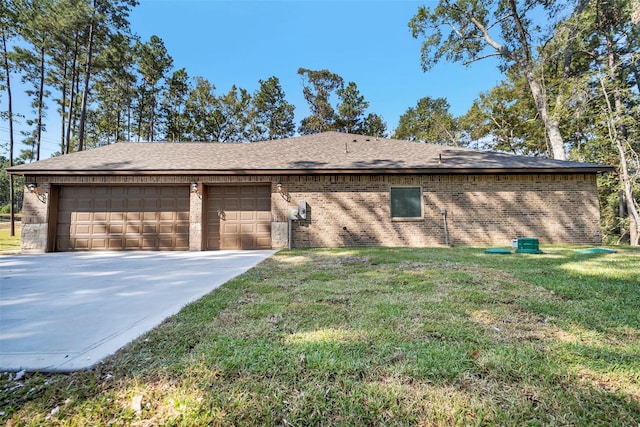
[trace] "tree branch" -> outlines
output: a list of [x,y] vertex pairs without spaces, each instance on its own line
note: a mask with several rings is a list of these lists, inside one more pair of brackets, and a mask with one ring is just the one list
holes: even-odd
[[471,59],[462,63],[466,66],[474,62],[485,59],[491,57],[499,56],[503,56],[502,53],[498,52],[494,52],[477,58]]

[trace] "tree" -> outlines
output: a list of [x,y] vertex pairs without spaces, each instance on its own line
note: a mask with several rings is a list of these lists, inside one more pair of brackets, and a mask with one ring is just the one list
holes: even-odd
[[90,8],[86,41],[85,65],[81,106],[78,134],[78,150],[82,152],[84,144],[85,132],[90,86],[90,82],[94,72],[93,67],[94,56],[101,49],[109,44],[110,35],[114,32],[121,31],[129,27],[128,16],[131,7],[137,4],[137,0],[93,0],[92,8]]
[[355,82],[349,82],[346,87],[341,87],[336,92],[340,102],[337,108],[336,129],[343,132],[350,133],[362,133],[364,125],[364,113],[370,105],[360,93]]
[[[492,150],[508,152],[521,155],[538,155],[545,154],[550,157],[550,148],[546,143],[544,136],[544,130],[539,125],[536,108],[528,94],[526,80],[519,78],[515,81],[510,79],[502,82],[489,92],[481,94],[466,114],[458,119],[458,124],[461,131],[467,138],[466,145],[470,145],[475,141],[477,147],[481,142],[484,147]],[[509,73],[509,77],[514,75]]]
[[169,55],[163,41],[157,35],[152,35],[147,43],[136,43],[135,48],[139,73],[141,74],[142,80],[139,88],[138,105],[138,132],[138,139],[142,138],[148,141],[154,141],[156,134],[158,97],[161,90],[160,82],[164,79],[166,74],[173,64],[173,60]]
[[[426,37],[422,46],[422,67],[426,71],[443,59],[467,64],[488,57],[498,57],[502,62],[502,70],[511,69],[525,78],[550,145],[553,158],[566,160],[564,142],[560,130],[559,119],[550,108],[550,101],[541,71],[536,60],[537,47],[535,42],[545,37],[540,27],[534,25],[531,16],[534,12],[545,11],[550,21],[554,20],[558,11],[563,5],[556,5],[554,1],[534,0],[505,0],[497,2],[486,0],[439,0],[438,5],[433,8],[421,7],[409,23],[414,38]],[[577,0],[573,15],[579,15],[587,0]]]
[[[14,121],[14,116],[12,102],[11,75],[13,67],[9,60],[9,54],[7,41],[16,35],[14,34],[12,23],[15,18],[15,9],[10,9],[10,4],[4,0],[0,0],[0,38],[3,60],[3,85],[7,95],[8,110],[6,114],[8,118],[9,128],[9,166],[13,166],[14,158],[14,131],[13,127]],[[9,181],[10,228],[10,236],[15,236],[15,199],[14,178],[10,174]]]
[[260,88],[253,94],[252,109],[252,121],[253,125],[252,140],[269,140],[285,138],[293,136],[295,130],[294,115],[294,106],[286,101],[284,92],[277,77],[273,76],[264,81],[259,79]]
[[172,76],[168,79],[167,86],[161,101],[161,107],[166,123],[165,139],[171,141],[184,141],[189,139],[189,128],[185,110],[188,97],[191,90],[188,74],[184,68],[174,72]]
[[215,93],[215,86],[206,79],[202,77],[196,77],[194,87],[189,94],[188,98],[185,105],[185,115],[187,119],[188,127],[191,131],[190,139],[194,141],[211,142],[219,141],[220,128],[220,124],[223,120]]
[[[9,175],[6,171],[10,166],[10,160],[3,156],[0,156],[0,213],[10,213],[11,209],[10,205],[12,200],[15,207],[14,210],[21,211],[23,199],[24,177],[20,176]],[[13,196],[11,193],[11,185],[10,183],[12,176],[14,181],[14,187]],[[23,163],[18,159],[12,163],[17,164]]]
[[95,68],[99,71],[96,75],[92,93],[92,112],[90,116],[89,125],[94,136],[87,141],[91,145],[98,146],[130,139],[131,132],[130,123],[130,114],[135,95],[136,76],[134,69],[134,56],[131,48],[133,41],[127,34],[115,34],[111,36],[111,43],[95,57]]
[[456,121],[449,111],[450,106],[445,98],[435,98],[425,97],[419,100],[415,108],[409,108],[400,118],[398,127],[395,132],[393,138],[439,144],[458,145],[457,130],[457,126]]
[[[636,61],[640,38],[638,31],[630,26],[631,10],[629,3],[617,0],[599,2],[593,29],[602,41],[600,72],[596,74],[604,102],[602,110],[606,125],[606,135],[617,152],[619,160],[618,171],[623,202],[629,222],[629,235],[631,245],[640,245],[640,208],[634,193],[635,188],[640,180],[640,158],[638,154],[640,146],[637,142],[640,132],[637,122],[640,117],[638,110],[639,101],[637,90],[640,84],[635,64],[625,68],[624,63]],[[635,90],[632,85],[635,79]]]
[[50,50],[49,29],[51,22],[48,18],[47,10],[50,6],[47,0],[33,0],[28,2],[22,1],[16,1],[17,19],[22,37],[33,49],[29,49],[18,45],[14,47],[15,60],[19,69],[22,73],[22,82],[31,83],[32,89],[27,90],[27,94],[32,97],[32,106],[36,115],[35,120],[29,120],[28,124],[36,128],[31,132],[28,140],[32,145],[30,160],[40,160],[41,142],[46,108],[45,99],[51,94],[45,86],[46,54]]
[[218,98],[218,102],[219,114],[216,115],[219,130],[217,140],[219,142],[245,142],[250,140],[251,128],[250,120],[251,108],[251,96],[247,90],[232,85],[230,91],[225,95]]
[[336,113],[331,101],[331,97],[335,92],[343,87],[344,83],[342,77],[325,69],[317,71],[302,68],[298,68],[298,74],[302,76],[303,82],[303,95],[309,106],[311,115],[302,119],[299,130],[302,135],[322,132],[331,130],[335,130]]
[[368,135],[376,137],[386,138],[388,136],[387,131],[387,126],[385,122],[382,117],[373,113],[369,113],[365,118],[363,123],[362,132],[363,135]]

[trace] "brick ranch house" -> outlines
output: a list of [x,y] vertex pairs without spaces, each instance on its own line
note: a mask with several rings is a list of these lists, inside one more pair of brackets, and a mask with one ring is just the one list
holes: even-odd
[[[244,144],[200,143],[120,143],[10,168],[8,172],[26,176],[21,247],[24,252],[91,250],[195,250],[285,248],[363,246],[509,245],[513,237],[538,237],[541,243],[596,244],[601,242],[596,174],[613,170],[607,166],[493,153],[460,148],[331,132],[293,138]],[[306,207],[306,217],[289,221],[290,211]]]

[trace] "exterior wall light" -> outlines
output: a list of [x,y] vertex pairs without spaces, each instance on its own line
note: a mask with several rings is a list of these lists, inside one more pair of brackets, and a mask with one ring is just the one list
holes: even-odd
[[276,189],[283,199],[287,201],[287,202],[290,201],[290,196],[289,194],[283,186],[281,182],[278,182],[276,185]]
[[35,194],[39,200],[43,203],[46,203],[47,197],[46,193],[40,191],[40,190],[37,183],[33,182],[26,184],[27,189],[30,193]]
[[197,182],[193,182],[191,185],[191,193],[195,193],[196,194],[200,197],[202,196],[202,184],[198,184]]

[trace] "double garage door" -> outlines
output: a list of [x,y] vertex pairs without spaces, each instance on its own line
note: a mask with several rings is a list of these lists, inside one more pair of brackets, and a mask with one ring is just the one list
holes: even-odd
[[60,251],[81,250],[189,250],[189,189],[185,186],[91,186],[69,187],[65,186],[60,188],[58,199],[58,214],[56,232],[55,249]]
[[[189,250],[190,201],[189,186],[63,186],[59,188],[54,251],[87,250]],[[205,221],[202,228],[205,233],[206,249],[262,249],[271,247],[270,218],[270,186],[259,185],[255,186],[237,186],[211,187],[205,194],[204,206],[207,212],[203,217]]]

